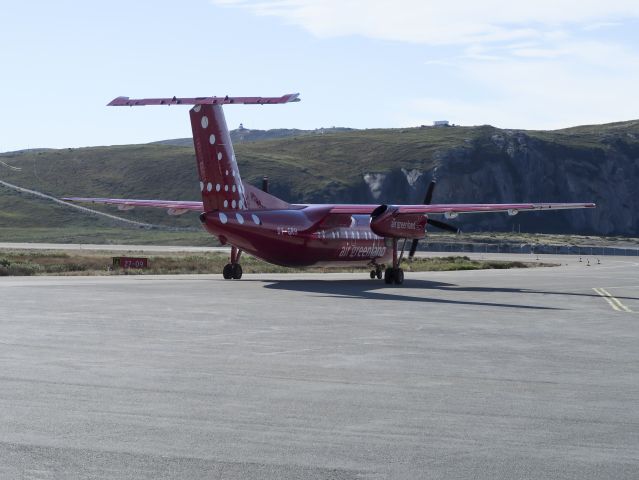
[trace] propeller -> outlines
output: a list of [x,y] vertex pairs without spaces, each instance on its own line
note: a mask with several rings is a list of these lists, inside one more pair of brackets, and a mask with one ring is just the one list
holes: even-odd
[[[441,221],[428,218],[427,223],[437,228],[451,232],[456,233],[460,233],[460,230],[456,227],[447,223]],[[426,205],[430,205],[431,203],[434,190],[436,183],[433,179],[429,185],[426,192],[423,204]],[[413,259],[416,251],[419,239],[414,239],[411,245],[408,257],[409,261]]]
[[427,223],[437,228],[448,231],[454,233],[460,233],[460,229],[459,228],[441,221],[436,220],[428,218]]

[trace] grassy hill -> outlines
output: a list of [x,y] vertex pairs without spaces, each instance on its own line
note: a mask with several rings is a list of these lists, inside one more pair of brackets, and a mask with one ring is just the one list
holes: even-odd
[[[243,180],[258,186],[264,174],[270,177],[272,193],[293,202],[419,202],[432,175],[440,177],[435,201],[484,202],[548,200],[605,202],[603,207],[639,211],[636,198],[629,198],[639,177],[639,120],[605,125],[585,126],[553,131],[500,130],[490,126],[466,127],[317,131],[235,143],[235,148]],[[187,138],[185,147],[178,142],[72,149],[26,151],[1,154],[0,160],[13,168],[0,164],[0,179],[55,196],[99,196],[196,200],[199,194],[193,149]],[[0,241],[7,241],[21,229],[51,228],[79,231],[105,229],[107,238],[115,224],[106,220],[80,214],[66,208],[0,188]],[[196,215],[170,217],[161,211],[138,209],[126,213],[104,206],[105,211],[145,222],[183,228],[192,228],[200,235]],[[539,230],[551,225],[553,231],[585,228],[590,233],[637,233],[636,213],[629,213],[630,223],[626,225],[610,217],[604,231],[595,231],[603,216],[592,223],[577,223],[571,226],[560,215],[557,224],[539,224]],[[381,190],[375,192],[366,176],[376,175],[383,180]],[[500,219],[493,228],[506,229],[510,226]],[[491,228],[483,218],[477,228]],[[603,183],[593,185],[593,176]],[[630,182],[623,189],[620,182]]]

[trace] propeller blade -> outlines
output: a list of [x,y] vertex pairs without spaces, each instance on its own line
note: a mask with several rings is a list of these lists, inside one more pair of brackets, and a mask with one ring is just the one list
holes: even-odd
[[409,261],[413,261],[412,260],[415,254],[418,243],[418,239],[413,239],[410,249],[408,257]]
[[[436,182],[432,179],[427,188],[423,203],[424,205],[428,205],[431,203]],[[412,260],[415,254],[418,243],[418,239],[414,239],[411,244],[411,245],[408,257],[409,261],[413,261]]]
[[428,206],[431,202],[435,185],[436,185],[436,181],[432,180],[429,185],[427,189],[423,204]]
[[427,222],[427,223],[437,228],[455,233],[460,233],[460,229],[452,225],[436,220],[429,218],[428,217]]

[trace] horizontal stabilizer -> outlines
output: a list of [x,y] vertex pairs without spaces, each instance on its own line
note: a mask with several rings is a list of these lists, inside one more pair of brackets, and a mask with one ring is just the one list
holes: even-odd
[[221,97],[198,97],[188,98],[182,97],[160,98],[154,98],[132,99],[128,97],[120,96],[111,101],[107,106],[134,106],[157,105],[204,105],[208,104],[215,105],[238,104],[257,104],[261,105],[268,104],[279,104],[300,101],[298,92],[293,94],[287,94],[280,97],[231,97],[227,96]]

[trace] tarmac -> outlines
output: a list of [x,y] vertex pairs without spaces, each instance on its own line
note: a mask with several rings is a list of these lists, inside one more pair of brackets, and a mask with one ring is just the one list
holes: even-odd
[[0,478],[43,479],[287,478],[334,479],[424,478],[445,479],[635,479],[639,477],[639,259],[628,257],[583,258],[546,256],[540,260],[562,263],[561,267],[505,270],[407,273],[404,286],[389,286],[362,273],[245,275],[241,281],[223,281],[220,275],[84,277],[1,277],[0,287]]

